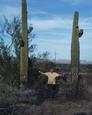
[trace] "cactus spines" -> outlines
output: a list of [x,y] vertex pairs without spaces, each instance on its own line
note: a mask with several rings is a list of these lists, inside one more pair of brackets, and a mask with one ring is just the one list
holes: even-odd
[[27,24],[27,7],[26,0],[22,0],[22,44],[23,44],[20,49],[20,83],[26,82],[27,81],[28,73],[28,39]]
[[79,13],[76,11],[74,14],[73,26],[72,37],[71,50],[71,80],[73,81],[77,79],[78,78],[79,70],[80,54],[80,52],[79,48],[80,50],[79,45],[79,30],[78,23],[79,17]]

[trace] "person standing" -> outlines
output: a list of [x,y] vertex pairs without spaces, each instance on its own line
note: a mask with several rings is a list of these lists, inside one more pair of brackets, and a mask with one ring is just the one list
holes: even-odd
[[44,73],[40,71],[39,70],[40,74],[46,75],[48,78],[48,91],[51,95],[51,97],[54,97],[55,95],[58,91],[58,84],[56,84],[56,78],[59,77],[63,77],[63,73],[59,74],[59,73],[53,71],[55,70],[51,69],[50,72],[46,72]]

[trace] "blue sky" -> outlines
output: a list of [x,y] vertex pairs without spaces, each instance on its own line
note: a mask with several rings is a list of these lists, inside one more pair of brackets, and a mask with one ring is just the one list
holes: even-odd
[[[49,51],[51,54],[51,58],[54,59],[54,55],[56,51],[57,60],[58,59],[70,59],[71,57],[70,51],[71,45],[72,30],[73,16],[74,11],[79,11],[79,27],[84,29],[84,34],[80,40],[80,50],[81,54],[80,56],[81,60],[85,60],[92,61],[92,52],[91,54],[92,46],[92,5],[92,1],[86,0],[27,0],[28,8],[28,24],[32,24],[34,28],[34,31],[33,31],[36,35],[35,40],[34,38],[33,43],[37,44],[37,48],[35,51],[36,54],[40,52],[41,53],[47,51]],[[10,19],[11,19],[15,16],[17,16],[21,17],[21,0],[0,0],[0,20],[4,19],[3,18],[3,16],[5,16]]]

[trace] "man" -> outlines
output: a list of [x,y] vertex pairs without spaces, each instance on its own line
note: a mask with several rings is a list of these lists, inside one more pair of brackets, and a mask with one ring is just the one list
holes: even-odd
[[63,74],[60,74],[53,71],[55,70],[51,69],[50,72],[46,72],[44,73],[39,71],[40,73],[47,76],[48,78],[48,91],[51,95],[51,97],[54,97],[58,90],[58,85],[56,83],[56,77],[62,76],[63,78]]

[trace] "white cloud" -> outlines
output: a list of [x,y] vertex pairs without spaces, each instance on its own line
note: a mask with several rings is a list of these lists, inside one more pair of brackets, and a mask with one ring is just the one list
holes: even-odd
[[80,27],[86,30],[92,30],[92,17],[82,17],[81,19],[80,17],[79,23]]
[[32,15],[49,15],[49,13],[45,11],[39,9],[35,9],[31,8],[33,9],[28,9],[32,11],[27,13],[29,14]]
[[66,59],[70,59],[70,46],[71,40],[69,39],[70,40],[65,39],[67,40],[63,39],[58,39],[60,40],[56,39],[36,39],[34,42],[38,45],[37,50],[37,52],[40,52],[49,51],[52,57],[52,59],[55,52],[57,53],[57,58],[60,59],[62,58],[63,60],[66,56]]
[[[56,51],[57,55],[57,59],[70,59],[71,57],[71,36],[66,35],[64,39],[46,39],[46,36],[44,39],[42,38],[35,39],[33,42],[37,44],[37,48],[36,53],[41,52],[41,53],[45,51],[49,51],[52,57],[53,58],[54,58],[54,54]],[[92,49],[91,41],[89,45],[89,40],[85,39],[81,38],[83,39],[80,39],[80,58],[86,60],[92,60],[92,54],[90,53]],[[86,54],[87,52],[87,56]]]
[[15,16],[20,16],[21,12],[21,9],[18,7],[11,6],[5,5],[4,6],[0,6],[0,17],[3,17],[4,16],[8,18],[11,18]]
[[[68,17],[59,16],[55,16],[55,17],[48,19],[38,19],[40,18],[34,19],[29,19],[28,22],[29,24],[33,24],[33,27],[37,30],[42,31],[44,31],[42,30],[47,31],[55,29],[64,29],[68,30],[66,29],[71,30],[72,29],[73,21],[73,17],[68,16],[70,17],[66,16]],[[92,18],[81,18],[80,16],[79,27],[84,29],[87,30],[92,30]]]
[[58,29],[68,29],[72,28],[72,23],[71,19],[65,19],[57,17],[55,17],[51,19],[45,19],[47,20],[43,19],[45,20],[39,19],[33,19],[28,21],[29,24],[32,23],[35,29],[40,30],[45,30]]
[[[63,19],[62,18],[58,16],[59,17],[55,17],[51,19],[47,20],[38,19],[32,20],[33,24],[34,26],[35,24],[34,29],[35,29],[39,31],[39,30],[41,31],[37,34],[41,33],[40,34],[40,36],[38,35],[38,40],[34,41],[34,42],[38,44],[38,48],[37,48],[39,52],[48,51],[52,54],[52,57],[56,51],[57,53],[57,58],[60,59],[58,58],[66,59],[70,59],[70,54],[71,42],[72,30],[72,26],[73,18],[69,18],[67,17]],[[92,40],[91,41],[92,31],[92,18],[90,17],[84,18],[86,17],[80,17],[79,26],[79,27],[84,29],[84,34],[80,40],[80,45],[81,59],[90,60],[92,60],[92,54],[90,53],[92,49],[92,44],[91,46]],[[53,29],[58,29],[55,31],[53,31]],[[88,55],[85,54],[86,51]],[[63,32],[61,31],[66,30]],[[31,22],[31,20],[28,21]],[[58,31],[59,28],[59,33]],[[57,35],[57,40],[56,38]]]

